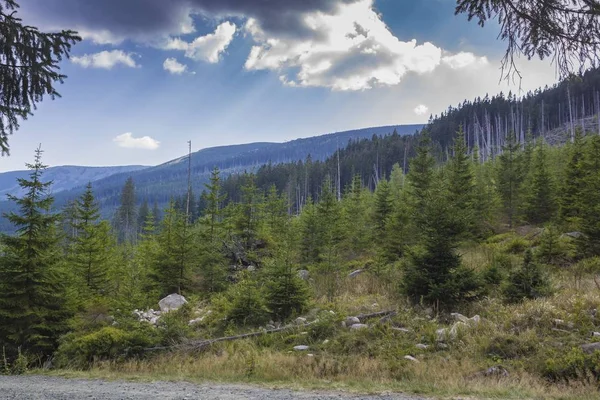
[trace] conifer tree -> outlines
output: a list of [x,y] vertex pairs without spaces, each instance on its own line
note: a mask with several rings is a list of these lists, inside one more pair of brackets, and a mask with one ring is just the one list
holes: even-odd
[[226,284],[227,272],[226,260],[223,254],[223,245],[222,240],[224,235],[222,224],[223,212],[222,207],[226,197],[222,192],[219,169],[215,167],[212,172],[209,183],[205,184],[205,190],[202,195],[205,205],[203,211],[203,215],[200,221],[199,247],[200,261],[201,288],[206,293],[212,293],[219,292],[225,289]]
[[415,213],[420,214],[423,212],[434,177],[434,171],[435,161],[431,153],[431,139],[426,132],[421,136],[416,156],[411,160],[409,172],[407,178],[410,185],[411,202]]
[[359,175],[354,176],[342,200],[341,208],[342,224],[342,228],[345,233],[344,252],[353,258],[369,250],[372,245],[372,220],[368,200]]
[[76,221],[73,225],[73,229],[77,232],[71,247],[69,260],[82,284],[79,290],[81,296],[106,294],[108,279],[108,273],[112,240],[110,232],[110,226],[104,221],[100,222],[99,208],[94,197],[91,183],[87,184],[85,192],[76,202]]
[[429,191],[424,200],[423,215],[417,219],[417,228],[422,231],[420,248],[411,250],[410,260],[404,274],[402,285],[403,291],[415,304],[421,302],[434,306],[439,309],[448,309],[458,303],[474,299],[479,293],[479,284],[473,272],[461,265],[461,257],[457,253],[458,236],[460,232],[457,228],[461,223],[447,199],[447,192],[440,187]]
[[144,199],[138,211],[136,225],[138,229],[140,234],[143,231],[145,223],[146,223],[147,217],[151,210],[150,210],[147,199]]
[[583,178],[583,189],[581,199],[581,207],[580,230],[583,235],[578,240],[577,244],[579,254],[584,257],[600,256],[600,136],[592,136],[586,150],[582,167],[585,174]]
[[554,182],[548,168],[545,144],[540,140],[535,150],[530,171],[526,183],[526,191],[524,194],[524,215],[528,222],[536,224],[548,221],[554,216],[555,209],[555,203]]
[[115,225],[119,236],[119,240],[122,241],[133,242],[137,234],[137,217],[136,206],[135,185],[133,180],[130,176],[126,181],[126,182],[122,190],[120,201],[120,205],[117,211]]
[[300,251],[300,261],[305,266],[309,266],[317,264],[319,261],[320,249],[320,227],[318,219],[317,210],[316,206],[309,199],[300,216],[300,239],[299,243]]
[[59,73],[59,65],[62,59],[69,56],[72,46],[82,39],[72,30],[64,30],[54,33],[43,33],[36,28],[22,23],[16,12],[19,6],[15,0],[0,0],[0,61],[1,90],[0,103],[0,155],[9,154],[8,136],[19,128],[19,120],[25,119],[31,115],[36,106],[46,95],[53,99],[60,96],[55,87],[59,83],[64,81],[66,75]]
[[158,245],[158,254],[156,258],[155,269],[155,274],[156,280],[161,290],[161,295],[167,295],[173,293],[181,294],[187,287],[189,283],[189,277],[193,253],[194,234],[188,225],[184,215],[175,209],[174,201],[171,201],[169,206],[165,213],[157,239]]
[[56,346],[58,337],[65,330],[65,321],[69,314],[65,306],[65,296],[64,278],[59,268],[60,258],[57,230],[58,216],[50,212],[54,198],[47,193],[52,183],[41,181],[46,167],[42,162],[42,150],[38,148],[35,154],[35,162],[26,165],[31,171],[28,179],[18,179],[19,186],[26,192],[21,198],[11,195],[7,197],[18,206],[18,211],[4,216],[16,227],[16,236],[2,236],[3,253],[0,259],[0,333],[0,346],[5,346],[9,355],[15,355],[17,347],[22,346],[22,350],[42,355],[49,355]]
[[373,218],[375,237],[379,245],[381,245],[385,239],[388,219],[393,211],[393,199],[391,193],[390,185],[387,180],[383,179],[379,183],[374,193],[375,199]]
[[467,153],[468,151],[465,142],[464,132],[461,125],[454,141],[453,153],[447,166],[448,184],[448,198],[450,205],[454,209],[452,212],[456,213],[461,226],[461,235],[465,235],[473,236],[475,225],[474,200],[475,182],[471,162]]
[[518,144],[515,140],[514,133],[510,133],[506,139],[502,154],[498,157],[497,186],[502,203],[504,213],[508,216],[509,225],[512,229],[515,219],[518,209],[519,201],[521,193],[521,188],[524,177],[522,166],[522,158]]
[[585,187],[585,175],[584,166],[585,146],[581,130],[577,129],[573,144],[568,144],[568,160],[566,166],[563,183],[559,195],[560,218],[564,221],[577,227],[581,217],[582,207],[582,198]]

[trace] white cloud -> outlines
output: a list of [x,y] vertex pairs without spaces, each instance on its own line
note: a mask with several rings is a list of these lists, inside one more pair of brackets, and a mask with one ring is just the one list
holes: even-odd
[[187,71],[187,66],[178,62],[175,58],[168,58],[164,61],[163,66],[164,70],[165,70],[172,74],[176,74],[180,75]]
[[414,113],[417,115],[421,116],[425,115],[429,111],[428,107],[423,104],[420,104],[414,109]]
[[161,47],[166,50],[174,50],[185,51],[185,57],[198,61],[204,61],[210,63],[219,63],[221,55],[227,48],[232,41],[238,27],[233,22],[224,22],[219,25],[213,33],[198,37],[189,43],[179,38],[171,38],[165,43]]
[[442,62],[454,69],[458,69],[465,68],[471,66],[482,66],[487,65],[489,61],[488,61],[487,57],[476,57],[473,53],[465,52],[460,52],[453,55],[449,55],[442,57]]
[[81,56],[75,56],[71,58],[72,62],[85,68],[97,68],[110,69],[119,64],[123,65],[127,67],[135,68],[139,67],[133,57],[135,53],[127,53],[121,50],[114,50],[110,51],[104,51],[93,54],[88,54]]
[[281,81],[290,86],[310,86],[327,87],[337,90],[364,90],[379,86],[390,86],[399,84],[407,73],[423,74],[432,72],[443,63],[456,68],[463,68],[481,63],[483,59],[465,51],[454,56],[431,43],[417,44],[415,40],[404,42],[395,37],[372,6],[375,0],[360,0],[353,3],[340,3],[332,13],[314,12],[304,14],[304,22],[312,34],[305,37],[279,37],[264,31],[257,20],[250,18],[245,26],[245,30],[256,42],[245,64],[247,70],[273,70],[279,73]]
[[120,147],[127,148],[132,148],[150,150],[155,150],[159,148],[160,142],[148,136],[144,136],[139,138],[135,138],[131,132],[127,132],[116,137],[112,140]]

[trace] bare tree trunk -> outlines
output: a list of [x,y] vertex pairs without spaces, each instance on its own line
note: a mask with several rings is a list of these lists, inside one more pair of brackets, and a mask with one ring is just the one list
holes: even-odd
[[574,129],[574,126],[573,115],[571,98],[570,89],[570,85],[567,85],[567,89],[569,110],[570,121],[571,135],[571,141],[573,144],[575,135]]

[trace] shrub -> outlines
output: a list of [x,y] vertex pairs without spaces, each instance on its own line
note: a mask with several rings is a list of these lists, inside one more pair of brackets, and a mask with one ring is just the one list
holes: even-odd
[[263,292],[259,288],[256,283],[247,277],[243,277],[241,281],[230,287],[224,295],[217,297],[213,300],[213,304],[217,310],[217,315],[223,316],[219,324],[230,327],[232,323],[239,326],[258,326],[269,321],[270,317],[270,312],[267,307]]
[[503,244],[503,250],[508,253],[513,254],[522,254],[525,250],[529,248],[529,243],[524,238],[518,237],[514,237]]
[[162,314],[157,326],[161,336],[161,343],[165,345],[170,345],[181,342],[182,339],[190,335],[192,331],[191,327],[189,326],[189,322],[192,318],[192,310],[191,303],[187,303],[178,309]]
[[533,261],[531,250],[526,252],[523,264],[521,268],[511,272],[509,276],[503,291],[504,296],[507,301],[513,303],[521,301],[524,299],[532,299],[544,296],[549,293],[549,282],[547,278],[540,268],[538,264]]
[[586,354],[579,348],[573,348],[571,351],[563,355],[556,355],[546,360],[545,367],[543,372],[544,376],[554,381],[563,381],[568,382],[578,380],[588,380],[592,379],[597,382],[600,381],[600,352],[597,351],[592,354]]
[[299,278],[297,272],[289,262],[277,260],[267,267],[267,274],[266,295],[267,305],[275,319],[285,320],[295,314],[301,313],[306,309],[309,299],[309,293],[307,285],[303,280]]
[[68,366],[85,368],[95,361],[106,360],[117,360],[138,355],[142,353],[144,348],[155,346],[158,342],[158,338],[153,328],[148,324],[147,328],[140,325],[138,329],[131,331],[127,331],[114,327],[104,327],[97,331],[81,335],[73,333],[64,336],[56,354],[57,364],[62,367]]
[[539,339],[536,335],[535,331],[527,331],[520,335],[508,334],[499,334],[489,338],[489,342],[484,346],[483,351],[487,357],[505,359],[516,359],[530,356],[537,352]]

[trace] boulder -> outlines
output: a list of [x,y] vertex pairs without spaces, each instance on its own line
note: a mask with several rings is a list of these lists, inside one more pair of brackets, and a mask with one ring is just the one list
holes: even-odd
[[353,278],[363,273],[364,271],[363,269],[359,269],[352,272],[348,275],[349,278]]
[[451,315],[455,320],[461,322],[466,323],[470,320],[467,317],[459,313],[451,313]]
[[188,326],[189,324],[190,326],[194,325],[203,321],[204,317],[198,317],[200,318],[193,319],[188,322]]
[[360,324],[361,322],[357,317],[351,316],[352,317],[347,317],[344,322],[347,327],[350,327],[355,324]]
[[600,342],[594,342],[596,343],[592,343],[581,345],[581,349],[582,349],[584,353],[588,354],[592,354],[596,351],[600,351]]
[[298,317],[297,319],[296,317],[295,323],[298,325],[305,325],[307,323],[307,319],[302,317]]
[[441,328],[437,330],[436,331],[436,339],[438,342],[442,342],[446,341],[448,333],[448,329],[446,328]]
[[567,237],[576,239],[581,237],[582,235],[583,237],[583,233],[575,231],[573,232],[568,232],[561,236],[566,237]]
[[297,273],[299,278],[305,281],[306,281],[309,279],[310,275],[309,271],[307,270],[299,270]]
[[495,366],[489,368],[481,374],[484,376],[489,377],[508,377],[509,375],[508,371],[503,367],[501,366]]
[[298,345],[293,348],[294,351],[305,351],[309,350],[309,346],[305,345]]
[[415,357],[408,355],[406,355],[405,357],[404,355],[404,359],[417,363],[419,363],[419,359],[418,361]]
[[600,337],[600,332],[592,332],[592,337]]
[[429,346],[424,344],[418,343],[420,344],[415,345],[415,347],[419,349],[424,350],[428,349]]
[[355,330],[359,330],[369,328],[369,326],[365,324],[360,324],[360,323],[358,324],[352,324],[354,325],[350,326],[350,329]]
[[182,295],[176,294],[171,294],[166,297],[160,300],[159,304],[162,313],[178,309],[188,302]]
[[251,265],[247,267],[247,271],[250,272],[254,272],[256,271],[256,267],[252,265]]

